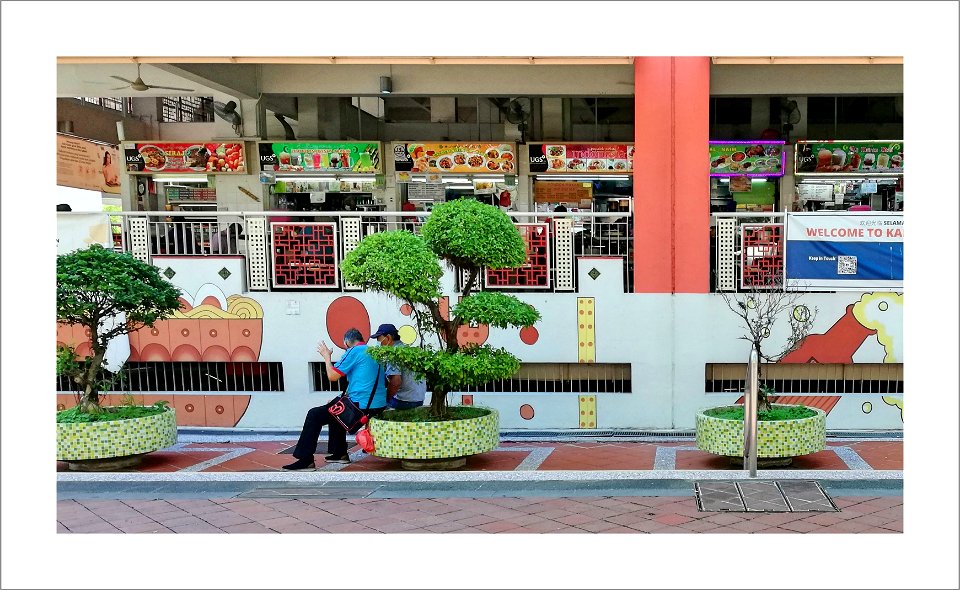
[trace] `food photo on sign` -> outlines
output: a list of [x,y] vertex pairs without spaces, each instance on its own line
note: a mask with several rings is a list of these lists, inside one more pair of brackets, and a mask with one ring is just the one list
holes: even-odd
[[515,147],[510,144],[421,144],[401,144],[394,147],[395,170],[419,173],[431,172],[450,173],[513,173],[516,169]]

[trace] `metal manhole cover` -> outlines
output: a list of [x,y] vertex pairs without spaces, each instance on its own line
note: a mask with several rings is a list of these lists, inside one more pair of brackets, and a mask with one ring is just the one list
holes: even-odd
[[695,492],[699,511],[704,512],[840,512],[817,481],[795,481],[747,481],[741,482],[719,481],[695,482]]

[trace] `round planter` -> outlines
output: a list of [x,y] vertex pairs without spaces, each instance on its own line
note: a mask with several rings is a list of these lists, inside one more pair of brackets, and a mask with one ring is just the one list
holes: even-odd
[[[769,421],[758,421],[757,446],[757,459],[789,458],[817,452],[825,449],[825,412],[816,408],[809,408],[817,414],[807,418],[791,420]],[[743,457],[744,449],[744,424],[742,420],[733,420],[711,417],[700,411],[696,417],[696,445],[698,449],[723,456]]]
[[396,422],[373,418],[369,421],[369,428],[375,443],[374,455],[379,457],[403,459],[405,469],[450,469],[464,466],[466,456],[487,452],[497,447],[499,442],[499,416],[496,410],[485,408],[489,413],[481,417],[459,420],[431,422]]
[[164,413],[138,418],[86,423],[57,423],[57,460],[66,461],[70,470],[106,470],[126,467],[137,464],[144,454],[171,446],[177,442],[177,428],[174,408],[168,408]]

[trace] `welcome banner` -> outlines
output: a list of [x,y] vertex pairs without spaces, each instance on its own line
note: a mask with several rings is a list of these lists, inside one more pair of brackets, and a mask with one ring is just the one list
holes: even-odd
[[791,213],[787,215],[787,229],[785,255],[785,281],[787,287],[797,290],[861,290],[884,289],[903,291],[903,215],[899,213],[846,212],[837,214],[818,212],[814,213]]

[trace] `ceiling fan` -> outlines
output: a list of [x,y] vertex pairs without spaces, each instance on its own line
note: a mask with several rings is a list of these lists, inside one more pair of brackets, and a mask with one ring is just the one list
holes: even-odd
[[111,75],[110,77],[127,83],[127,86],[125,86],[111,89],[114,90],[120,90],[128,87],[136,91],[145,91],[149,89],[156,89],[175,90],[189,92],[193,92],[193,89],[180,88],[145,84],[140,75],[140,65],[138,62],[137,67],[138,74],[136,80],[131,81],[119,76]]

